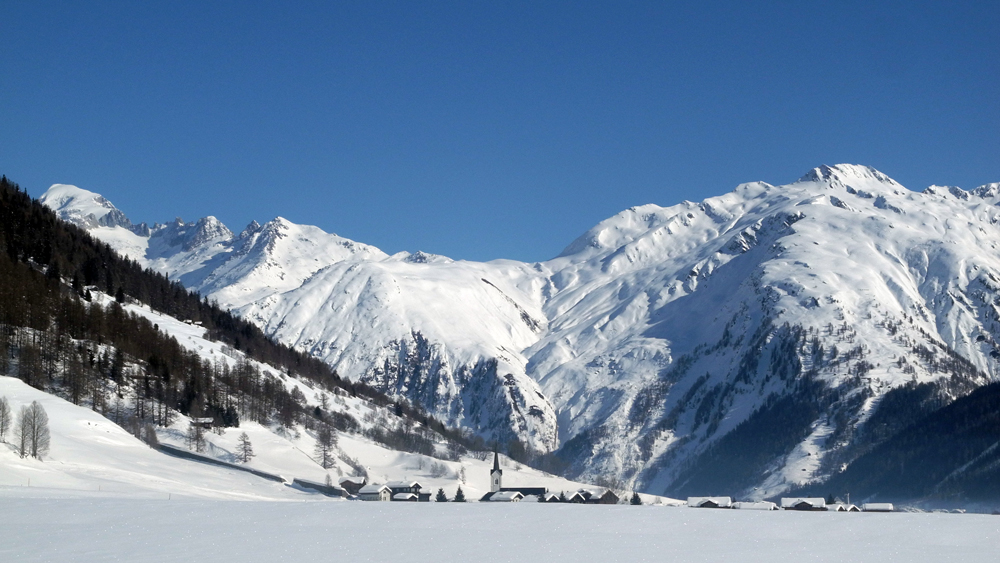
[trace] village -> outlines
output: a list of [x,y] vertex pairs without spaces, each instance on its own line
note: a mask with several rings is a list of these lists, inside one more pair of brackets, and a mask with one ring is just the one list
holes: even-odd
[[[449,499],[440,488],[436,495],[415,480],[391,481],[384,483],[368,483],[366,478],[352,477],[341,477],[337,485],[316,483],[299,479],[294,480],[293,484],[301,488],[313,490],[331,496],[370,502],[430,502],[435,495],[435,502],[468,502],[459,486],[454,497]],[[593,504],[610,505],[626,503],[636,505],[643,503],[635,492],[630,499],[624,499],[608,488],[581,488],[575,491],[555,493],[544,487],[504,487],[502,482],[503,476],[498,454],[494,452],[493,466],[490,472],[490,491],[479,498],[477,502],[499,502],[506,503],[519,502]],[[803,497],[780,498],[780,504],[768,501],[733,501],[732,496],[718,497],[688,497],[686,506],[690,508],[751,510],[773,511],[782,510],[813,512],[821,511],[844,512],[892,512],[896,509],[892,503],[864,503],[860,506],[834,499]]]

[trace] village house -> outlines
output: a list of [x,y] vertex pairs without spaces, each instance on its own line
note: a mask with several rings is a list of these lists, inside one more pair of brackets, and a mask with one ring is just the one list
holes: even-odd
[[894,512],[894,505],[891,503],[864,503],[862,506],[862,510],[865,512]]
[[351,495],[357,496],[361,488],[367,484],[367,479],[364,477],[343,477],[339,479],[339,486],[345,490]]
[[698,508],[732,508],[733,505],[731,497],[688,497],[687,502],[687,507]]
[[494,493],[490,493],[488,500],[490,502],[520,502],[524,497],[524,495],[517,491],[501,491]]
[[423,490],[419,482],[413,481],[392,481],[385,484],[390,488],[393,501],[406,501],[410,498],[403,496],[396,497],[399,495],[413,494],[418,502],[430,502],[431,491],[427,490]]
[[390,501],[392,494],[391,490],[387,485],[371,484],[360,488],[358,496],[363,501]]
[[778,510],[778,506],[775,503],[767,501],[763,501],[749,502],[746,501],[742,502],[734,502],[732,508],[744,510],[763,510],[767,511],[774,510]]
[[826,503],[824,498],[781,498],[781,508],[787,510],[810,511],[827,511]]

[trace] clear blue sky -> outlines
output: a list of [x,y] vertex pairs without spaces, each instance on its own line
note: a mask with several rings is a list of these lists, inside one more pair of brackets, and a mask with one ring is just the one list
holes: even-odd
[[817,164],[847,162],[872,165],[915,190],[933,183],[971,187],[1000,179],[1000,2],[699,2],[185,2],[61,2],[5,0],[0,5],[0,171],[38,196],[52,183],[71,183],[104,194],[137,222],[216,215],[238,233],[252,218],[262,222],[279,215],[394,252],[422,250],[467,259],[547,260],[593,224],[629,206],[647,203],[666,205],[721,194],[746,181],[790,182]]

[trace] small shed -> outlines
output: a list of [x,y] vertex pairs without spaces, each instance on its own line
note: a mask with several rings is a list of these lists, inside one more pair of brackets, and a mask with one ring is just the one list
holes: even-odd
[[552,493],[547,493],[543,495],[539,495],[539,502],[554,503],[559,501],[559,495]]
[[362,487],[359,491],[358,495],[361,500],[366,501],[390,501],[391,497],[391,490],[387,485],[371,484]]
[[576,491],[570,496],[568,496],[566,502],[572,503],[583,504],[587,503],[588,497],[587,492],[583,491]]
[[734,502],[731,508],[745,510],[763,510],[767,511],[774,510],[778,510],[778,506],[775,503],[767,501],[760,501],[756,502]]
[[214,421],[213,417],[192,417],[190,420],[190,424],[193,426],[199,426],[205,429],[210,429]]
[[891,503],[864,503],[862,506],[862,510],[865,512],[894,512],[894,505]]
[[394,502],[418,502],[419,498],[417,493],[399,493],[392,495],[391,500]]
[[826,503],[824,498],[781,498],[781,507],[786,510],[811,511],[827,511]]
[[827,506],[827,510],[837,512],[862,512],[856,505],[838,502],[828,505]]
[[732,508],[733,503],[731,497],[725,496],[727,497],[688,497],[687,502],[687,507],[698,508]]

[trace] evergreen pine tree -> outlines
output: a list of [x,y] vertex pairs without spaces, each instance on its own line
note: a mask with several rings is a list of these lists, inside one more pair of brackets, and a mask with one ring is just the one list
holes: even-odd
[[631,505],[642,505],[642,501],[637,492],[633,492],[630,502]]
[[317,439],[315,447],[315,454],[317,458],[317,462],[325,469],[332,468],[335,462],[333,454],[334,448],[337,442],[336,435],[325,425],[321,425],[317,433]]
[[460,485],[457,489],[453,502],[462,502],[462,503],[466,502],[466,499],[464,493],[461,488]]
[[443,488],[439,488],[439,489],[436,495],[435,501],[438,502],[447,502],[448,500],[443,490]]

